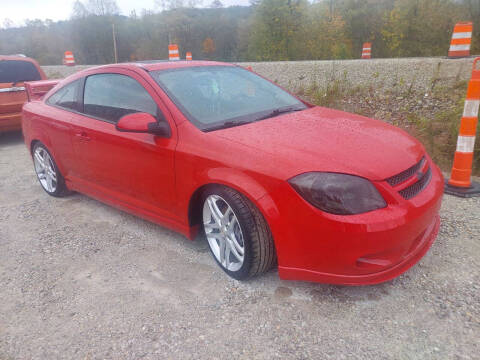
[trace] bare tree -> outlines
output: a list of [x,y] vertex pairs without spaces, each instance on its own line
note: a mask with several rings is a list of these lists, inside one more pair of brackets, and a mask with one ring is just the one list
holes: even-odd
[[106,15],[117,15],[120,13],[119,8],[115,0],[88,0],[87,4],[87,8],[89,12],[94,14],[103,16]]
[[76,0],[73,6],[72,17],[75,18],[79,18],[86,17],[88,14],[88,12],[85,6],[80,0]]
[[203,0],[155,0],[155,3],[157,7],[163,10],[171,10],[181,8],[194,8],[201,5],[203,2]]
[[187,0],[188,7],[191,8],[195,8],[202,5],[203,4],[203,0]]
[[2,28],[6,29],[10,28],[14,26],[14,24],[12,20],[8,18],[3,19]]
[[212,8],[222,8],[224,7],[223,3],[219,0],[213,0],[210,6]]
[[84,17],[90,15],[106,16],[109,15],[118,15],[120,12],[119,8],[115,0],[87,0],[83,2],[79,0],[76,0],[73,6],[73,17]]

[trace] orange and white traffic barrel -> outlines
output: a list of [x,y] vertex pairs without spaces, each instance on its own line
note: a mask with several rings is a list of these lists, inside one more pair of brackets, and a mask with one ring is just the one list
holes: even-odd
[[450,46],[448,54],[448,57],[453,58],[464,57],[468,57],[470,54],[470,49],[472,37],[473,26],[472,22],[460,22],[455,25],[453,32]]
[[480,71],[477,67],[477,63],[480,58],[476,58],[473,63],[473,67],[471,79],[469,83],[457,141],[457,145],[454,158],[451,176],[446,185],[445,190],[446,193],[463,197],[480,196],[480,184],[471,182],[471,178],[476,131],[478,120],[478,115],[480,103]]
[[67,66],[74,66],[75,64],[75,60],[72,52],[70,51],[65,51],[63,60],[63,64]]
[[180,60],[179,53],[178,45],[176,44],[171,44],[168,46],[169,52],[169,60]]
[[361,58],[364,59],[370,59],[371,57],[371,51],[372,43],[371,43],[368,42],[363,44],[362,54]]
[[192,60],[192,56],[191,52],[186,52],[186,59],[187,61],[191,61]]

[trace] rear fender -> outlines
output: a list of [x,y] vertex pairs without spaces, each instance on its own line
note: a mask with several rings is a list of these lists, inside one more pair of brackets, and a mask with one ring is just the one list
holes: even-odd
[[22,111],[22,125],[25,143],[32,156],[35,143],[39,142],[44,145],[54,158],[61,173],[63,173],[63,167],[53,150],[52,143],[47,131],[45,131],[43,122],[45,121],[42,115],[37,115],[42,111],[39,109],[43,104],[39,102],[28,102],[24,104]]
[[[33,137],[31,141],[30,140],[29,149],[33,160],[33,149],[34,145],[38,142],[42,143],[45,146],[52,156],[57,166],[60,173],[65,177],[64,174],[66,174],[66,170],[61,160],[61,156],[54,151],[49,136],[45,134],[43,135],[38,134],[37,136]],[[67,177],[66,180],[68,181]]]

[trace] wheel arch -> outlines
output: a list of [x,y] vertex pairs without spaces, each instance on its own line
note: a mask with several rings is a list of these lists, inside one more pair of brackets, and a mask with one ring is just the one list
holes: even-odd
[[30,142],[30,151],[33,155],[33,149],[36,144],[39,143],[43,144],[53,156],[55,156],[52,151],[51,141],[50,140],[49,136],[46,134],[41,134],[37,133],[36,136],[32,136]]
[[231,188],[247,198],[260,212],[268,225],[273,235],[274,228],[274,224],[278,218],[279,213],[276,205],[274,201],[262,186],[256,183],[257,186],[252,189],[245,186],[239,186],[239,183],[233,183],[225,181],[218,181],[214,181],[205,183],[197,187],[193,192],[189,199],[188,210],[188,223],[191,228],[198,227],[201,223],[203,202],[202,204],[202,194],[211,187],[220,186]]
[[33,156],[33,150],[36,144],[40,143],[41,144],[46,147],[46,148],[52,157],[61,174],[65,174],[65,169],[61,160],[53,150],[50,141],[51,140],[47,137],[41,139],[37,137],[35,137],[30,141],[30,145],[29,148],[31,156]]
[[37,139],[33,139],[30,143],[30,154],[33,155],[33,150],[34,148],[37,143],[41,143],[41,141]]

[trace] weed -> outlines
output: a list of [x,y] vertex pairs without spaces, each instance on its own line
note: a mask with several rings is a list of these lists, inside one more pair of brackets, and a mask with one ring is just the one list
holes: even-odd
[[48,79],[61,79],[65,77],[65,76],[60,73],[61,72],[56,71],[52,71],[47,74]]

